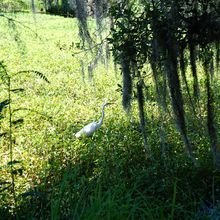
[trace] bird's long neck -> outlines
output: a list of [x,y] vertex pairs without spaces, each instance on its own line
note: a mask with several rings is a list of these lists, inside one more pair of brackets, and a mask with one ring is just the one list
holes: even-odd
[[98,127],[100,127],[102,125],[104,117],[104,111],[105,105],[103,105],[102,108],[102,116],[98,123]]

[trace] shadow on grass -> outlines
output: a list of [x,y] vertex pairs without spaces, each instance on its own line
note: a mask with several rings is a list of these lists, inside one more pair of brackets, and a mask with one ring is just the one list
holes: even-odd
[[[220,175],[212,168],[211,159],[204,162],[197,168],[193,167],[191,163],[186,157],[181,144],[175,142],[179,137],[173,137],[173,140],[167,142],[168,147],[165,157],[161,153],[161,148],[158,139],[158,132],[157,128],[150,124],[150,141],[154,157],[151,158],[143,152],[143,144],[138,124],[132,124],[119,121],[107,120],[103,125],[91,138],[75,139],[73,134],[79,129],[74,126],[69,126],[65,131],[60,133],[60,139],[54,147],[49,161],[50,167],[49,171],[46,176],[43,176],[40,184],[36,186],[34,190],[28,191],[18,196],[18,205],[15,210],[17,218],[22,219],[142,219],[200,219],[209,214],[199,212],[201,204],[207,201],[214,210],[217,205],[220,198],[219,185],[220,187]],[[1,208],[0,211],[4,219],[14,219],[9,210]]]

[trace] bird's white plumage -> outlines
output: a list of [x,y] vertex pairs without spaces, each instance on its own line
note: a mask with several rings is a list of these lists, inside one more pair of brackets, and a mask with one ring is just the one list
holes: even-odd
[[90,123],[84,127],[78,132],[75,135],[76,138],[79,138],[83,136],[90,136],[98,129],[99,129],[103,122],[104,116],[104,109],[106,105],[111,104],[109,103],[104,103],[102,106],[102,116],[100,120],[98,121],[100,122],[94,122]]
[[91,136],[94,132],[94,131],[98,129],[97,123],[95,122],[91,122],[93,123],[90,123],[84,127],[78,132],[76,133],[75,137],[79,138],[80,137],[84,135],[87,136]]

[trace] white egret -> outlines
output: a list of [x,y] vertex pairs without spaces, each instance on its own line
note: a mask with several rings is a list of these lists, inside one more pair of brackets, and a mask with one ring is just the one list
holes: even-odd
[[103,104],[102,107],[102,115],[100,120],[98,121],[100,122],[94,122],[90,123],[84,127],[78,132],[75,135],[76,138],[79,138],[83,136],[91,136],[96,130],[100,128],[103,122],[104,116],[105,115],[104,110],[105,106],[110,105],[108,104],[112,104],[113,103],[109,103],[107,102]]

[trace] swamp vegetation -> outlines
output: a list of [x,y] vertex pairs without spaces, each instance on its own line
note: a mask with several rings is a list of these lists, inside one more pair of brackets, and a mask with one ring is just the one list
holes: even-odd
[[[6,6],[0,15],[0,184],[0,218],[5,219],[220,219],[220,155],[219,132],[220,117],[218,113],[220,104],[219,77],[220,1],[177,1],[137,0],[87,1],[81,0],[59,1],[32,1],[28,6],[27,1],[17,1],[15,13],[10,12],[13,7],[10,0],[1,0],[0,5]],[[106,107],[103,126],[91,137],[76,139],[74,135],[85,125],[100,118],[102,104],[105,100],[112,101],[113,105]],[[63,16],[49,14],[52,9],[57,13]]]

